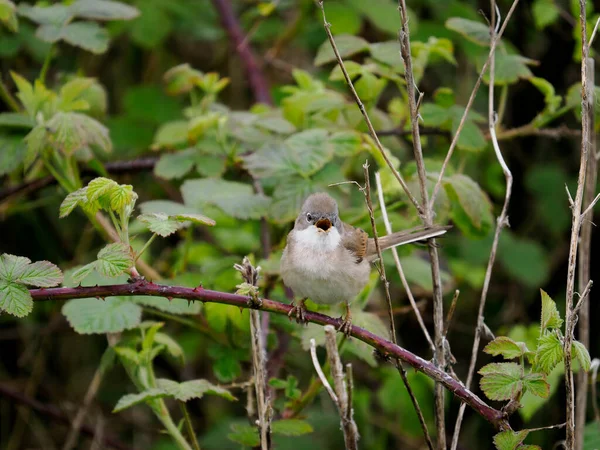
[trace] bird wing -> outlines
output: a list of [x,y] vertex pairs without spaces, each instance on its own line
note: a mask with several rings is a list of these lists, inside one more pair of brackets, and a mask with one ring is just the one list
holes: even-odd
[[368,236],[366,232],[359,228],[355,228],[343,222],[343,233],[341,242],[344,248],[350,251],[353,256],[355,256],[357,264],[361,263],[367,254]]

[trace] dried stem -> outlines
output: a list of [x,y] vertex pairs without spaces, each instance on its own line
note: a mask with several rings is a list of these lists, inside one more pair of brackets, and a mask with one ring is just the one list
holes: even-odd
[[[201,287],[191,288],[176,286],[159,285],[145,280],[138,280],[133,283],[114,285],[82,287],[42,288],[29,290],[34,301],[57,301],[78,298],[87,298],[119,296],[156,296],[168,298],[181,298],[189,300],[218,303],[235,306],[239,308],[250,308],[247,297],[240,295],[205,289]],[[462,401],[467,403],[480,415],[499,429],[510,429],[509,425],[504,413],[491,407],[457,381],[428,361],[385,339],[357,326],[352,326],[349,334],[378,350],[384,355],[400,359],[435,381],[440,382]],[[255,308],[267,312],[287,315],[291,309],[290,305],[267,299],[261,299],[261,304]],[[307,311],[306,318],[309,322],[322,325],[331,325],[338,329],[342,323],[342,320],[314,312]]]
[[354,423],[352,405],[350,401],[351,397],[350,388],[351,384],[347,384],[345,375],[337,347],[336,336],[336,330],[329,325],[324,327],[325,335],[325,342],[331,374],[334,384],[334,388],[337,398],[336,405],[340,415],[342,429],[344,436],[346,450],[358,450],[358,445],[359,434],[355,421]]
[[[435,348],[431,337],[426,327],[417,303],[413,295],[405,275],[396,247],[391,248],[397,270],[404,288],[408,297],[410,305],[416,316],[417,320],[432,351],[435,352]],[[376,172],[375,177],[379,203],[383,219],[387,234],[392,234],[393,232],[386,208],[382,187],[380,173]],[[395,309],[391,311],[395,314]]]
[[[405,0],[399,0],[398,5],[401,21],[401,28],[399,36],[401,58],[404,64],[406,85],[409,102],[409,106],[414,154],[417,170],[421,195],[421,203],[424,207],[424,214],[420,215],[425,226],[433,225],[434,209],[434,200],[430,202],[428,196],[426,171],[421,144],[419,124],[419,114],[418,110],[422,99],[422,94],[416,99],[416,83],[413,72],[408,19],[408,12]],[[435,347],[434,360],[439,368],[445,370],[446,364],[444,326],[443,299],[439,253],[434,239],[428,239],[433,289],[433,306],[434,340]],[[437,382],[435,388],[435,417],[438,440],[437,445],[440,450],[446,450],[446,440],[444,388]]]
[[[388,309],[388,317],[390,324],[390,335],[393,343],[397,345],[397,341],[393,311],[393,307],[389,287],[389,283],[386,276],[385,268],[383,261],[382,251],[379,242],[372,205],[368,161],[363,165],[365,180],[365,186],[364,193],[371,223],[372,231],[379,262],[378,268],[381,279],[384,285],[385,292]],[[406,372],[400,360],[396,358],[395,365],[408,392],[416,412],[426,441],[430,450],[433,450],[433,444],[423,415],[420,407],[408,380]]]
[[582,134],[580,164],[577,189],[575,199],[572,206],[572,223],[567,277],[565,323],[564,356],[566,403],[566,449],[577,449],[577,441],[575,431],[575,402],[574,379],[572,368],[572,349],[575,315],[573,308],[575,289],[575,280],[579,237],[582,220],[582,207],[590,145],[590,141],[593,125],[590,121],[594,86],[589,81],[588,63],[589,49],[587,41],[586,0],[579,0],[580,12],[581,40],[582,49],[581,74],[582,85],[581,89],[582,103]]
[[455,148],[469,112],[471,108],[484,75],[492,60],[492,55],[494,54],[497,44],[500,40],[511,17],[519,1],[520,0],[513,0],[513,2],[500,29],[497,34],[495,32],[490,44],[490,49],[488,57],[481,70],[478,78],[472,91],[466,106],[462,117],[449,148],[448,152],[443,163],[438,179],[434,187],[430,202],[434,204],[435,199],[440,188],[447,166]]
[[[496,136],[496,117],[494,107],[494,90],[495,60],[494,56],[495,44],[500,36],[495,36],[496,10],[495,0],[491,0],[492,20],[490,24],[493,45],[488,58],[490,62],[490,73],[488,111],[488,120],[489,130],[496,157],[504,173],[506,184],[506,189],[504,203],[500,214],[497,219],[495,231],[481,294],[476,327],[468,373],[465,387],[469,388],[473,378],[482,334],[485,328],[484,312],[499,241],[500,234],[503,228],[508,225],[508,209],[512,192],[513,176],[502,155]],[[458,414],[451,445],[451,450],[456,450],[465,409],[461,404]],[[510,11],[500,31],[502,32],[510,16]],[[511,11],[512,11],[518,0],[514,1]],[[480,73],[480,79],[484,72]]]
[[318,358],[316,354],[316,343],[314,338],[310,338],[310,352],[313,365],[322,384],[335,404],[337,405],[339,401],[335,392],[329,383],[326,376],[323,371],[319,363]]
[[383,147],[372,124],[365,107],[355,89],[352,81],[347,71],[336,44],[330,29],[331,25],[327,21],[323,5],[323,0],[316,0],[318,6],[321,10],[324,23],[324,27],[340,68],[353,96],[355,102],[364,118],[366,124],[378,150],[395,177],[402,187],[408,197],[417,210],[420,216],[424,216],[424,210],[410,191],[405,181],[400,173],[393,165]]

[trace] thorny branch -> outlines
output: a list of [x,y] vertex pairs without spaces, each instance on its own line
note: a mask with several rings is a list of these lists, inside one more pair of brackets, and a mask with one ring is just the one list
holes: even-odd
[[[114,285],[86,287],[33,289],[29,291],[35,301],[49,301],[66,300],[76,298],[104,298],[112,296],[133,296],[137,295],[154,296],[169,298],[178,298],[231,305],[241,308],[250,308],[247,297],[240,295],[205,289],[201,287],[193,288],[187,288],[176,286],[160,285],[143,280],[138,280],[133,283]],[[489,406],[473,393],[467,389],[459,382],[433,364],[397,345],[360,327],[353,325],[349,334],[378,350],[381,354],[394,358],[398,358],[434,380],[442,384],[458,398],[469,405],[486,420],[499,429],[510,429],[507,418],[504,413]],[[292,306],[267,299],[261,299],[261,305],[256,308],[267,312],[288,315]],[[336,329],[340,327],[342,320],[314,312],[307,311],[306,319],[310,322],[322,325],[333,325]]]
[[[494,107],[494,92],[495,60],[494,55],[495,43],[500,37],[495,35],[496,31],[496,2],[492,0],[491,5],[492,18],[490,28],[493,45],[490,49],[488,61],[490,61],[489,69],[490,79],[489,83],[488,118],[489,132],[491,137],[495,155],[504,173],[506,184],[506,189],[504,203],[500,214],[497,219],[495,231],[481,294],[476,327],[466,384],[466,388],[470,387],[474,375],[482,332],[485,327],[484,312],[499,241],[500,234],[503,228],[508,225],[508,209],[512,192],[513,176],[502,155],[496,136],[496,115]],[[451,450],[456,450],[465,409],[461,404],[458,414],[451,445]],[[507,22],[510,16],[506,17],[502,30]],[[482,71],[480,78],[484,72]]]

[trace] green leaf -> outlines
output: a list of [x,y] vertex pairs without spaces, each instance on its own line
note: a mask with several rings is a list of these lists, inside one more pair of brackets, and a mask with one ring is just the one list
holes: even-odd
[[16,14],[16,8],[13,2],[9,0],[0,0],[0,21],[11,31],[15,33],[18,31],[18,20]]
[[143,296],[135,296],[129,298],[134,302],[139,304],[157,309],[172,314],[184,315],[183,314],[195,315],[200,313],[202,305],[200,301],[190,301],[183,299],[174,298],[171,300],[163,297]]
[[284,420],[276,420],[271,423],[271,430],[273,434],[277,434],[287,436],[299,436],[313,432],[313,428],[308,422],[304,420],[294,419],[286,419]]
[[289,149],[284,144],[272,143],[268,143],[250,154],[242,157],[246,168],[255,178],[282,177],[286,177],[295,173],[296,169],[294,168]]
[[526,286],[534,288],[545,283],[549,275],[549,265],[548,256],[545,250],[539,243],[532,239],[515,235],[507,229],[500,237],[498,252],[498,258],[504,269],[512,278],[519,281]]
[[[21,136],[6,136],[0,135],[0,176],[1,176],[11,173],[17,169],[24,161],[27,150],[24,142]],[[0,113],[0,121],[2,116]]]
[[484,375],[480,381],[480,386],[486,396],[492,400],[509,400],[514,398],[521,392],[523,387],[522,379],[522,367],[516,363],[491,363],[480,369],[479,374]]
[[542,301],[541,322],[541,328],[544,330],[553,329],[557,329],[561,327],[563,323],[558,310],[556,304],[553,300],[544,290],[540,289],[541,297]]
[[120,399],[115,407],[112,412],[117,413],[122,411],[130,407],[153,400],[157,399],[162,398],[168,395],[164,390],[158,388],[154,388],[135,394],[128,394],[124,396]]
[[179,120],[177,121],[173,121],[163,124],[157,131],[154,138],[154,146],[158,148],[172,148],[182,144],[186,144],[188,141],[188,122],[183,120]]
[[56,286],[62,282],[63,278],[62,272],[60,270],[57,266],[47,261],[37,261],[27,265],[18,275],[14,281],[24,284],[39,287],[52,287]]
[[10,314],[20,318],[27,316],[33,310],[33,300],[27,288],[21,284],[9,281],[4,278],[0,279],[0,310],[4,311]]
[[129,347],[118,347],[114,347],[115,353],[119,356],[134,364],[139,365],[141,364],[141,357],[140,353]]
[[521,356],[524,352],[522,348],[514,341],[508,337],[504,336],[499,336],[489,343],[486,346],[483,351],[494,356],[501,355],[506,359],[513,359]]
[[276,116],[264,116],[259,119],[256,123],[257,127],[280,134],[289,134],[295,132],[296,128],[288,121],[282,117]]
[[59,211],[59,217],[62,218],[66,217],[79,205],[84,206],[88,204],[89,202],[87,194],[87,186],[86,186],[68,194],[61,204]]
[[[362,38],[351,35],[343,34],[335,37],[335,42],[341,57],[344,58],[360,53],[369,49],[369,43]],[[331,46],[329,40],[325,40],[318,50],[314,63],[317,66],[332,62],[336,60],[336,58]]]
[[87,186],[86,195],[89,202],[94,202],[99,201],[102,197],[106,197],[110,198],[110,194],[118,185],[115,181],[107,178],[101,177],[97,177],[89,182]]
[[572,358],[576,358],[581,366],[583,370],[587,372],[590,371],[591,365],[591,358],[587,348],[586,348],[584,344],[576,340],[572,341]]
[[103,275],[110,277],[115,277],[122,274],[133,266],[133,258],[129,249],[128,246],[122,243],[114,243],[106,246],[99,251],[95,265],[96,270]]
[[[495,52],[495,72],[494,85],[507,85],[515,83],[520,79],[527,79],[533,75],[528,67],[536,62],[517,54],[508,54],[501,52]],[[486,71],[483,78],[485,82],[489,84],[489,72]],[[482,60],[478,68],[481,69],[484,63]]]
[[25,257],[8,254],[4,253],[5,254],[0,255],[0,280],[11,281],[16,281],[19,276],[24,272],[27,267],[31,262],[31,260]]
[[538,340],[538,346],[536,352],[534,364],[534,370],[543,372],[547,374],[553,370],[556,365],[564,359],[564,355],[563,344],[555,333],[549,333],[542,336]]
[[544,95],[545,107],[534,119],[531,123],[537,128],[541,127],[555,118],[555,114],[562,102],[562,97],[555,94],[555,88],[550,82],[542,78],[531,76],[533,77],[529,77],[529,81]]
[[203,73],[193,68],[187,63],[176,66],[170,69],[164,74],[163,79],[166,85],[166,90],[169,95],[176,95],[190,92],[197,84],[201,78]]
[[137,194],[133,191],[133,187],[130,185],[121,185],[117,184],[110,192],[110,207],[111,209],[120,213],[125,209],[130,206],[132,209],[134,204],[137,199]]
[[54,148],[62,150],[65,154],[70,155],[76,151],[88,147],[100,150],[105,153],[110,153],[112,150],[112,143],[109,136],[109,132],[107,128],[95,119],[83,114],[74,112],[59,112],[45,125],[53,137],[51,144]]
[[31,6],[27,4],[20,4],[18,7],[18,14],[26,17],[36,23],[41,24],[54,24],[59,25],[66,22],[72,18],[73,16],[71,9],[65,5],[57,4],[49,6]]
[[295,169],[301,176],[306,177],[311,176],[323,167],[333,156],[333,149],[328,142],[328,135],[326,130],[318,129],[311,129],[293,135],[284,142],[288,147],[293,165]]
[[154,171],[155,175],[168,180],[180,178],[189,173],[196,163],[195,158],[198,151],[194,147],[173,153],[163,154],[155,166]]
[[531,11],[532,11],[534,21],[535,25],[538,30],[542,30],[546,27],[550,25],[555,23],[559,17],[560,13],[559,9],[556,5],[553,0],[534,0]]
[[469,236],[485,236],[489,231],[493,223],[493,218],[489,199],[476,182],[467,176],[462,174],[456,174],[445,179],[444,187],[452,204],[452,216],[459,229]]
[[65,26],[61,29],[60,38],[71,45],[78,47],[96,54],[104,53],[108,48],[109,40],[109,36],[107,31],[96,23],[94,22],[72,22]]
[[104,300],[90,298],[76,299],[68,301],[62,308],[62,312],[76,332],[80,334],[96,334],[115,333],[134,328],[140,324],[142,311],[141,307],[126,298],[116,297],[111,297]]
[[263,195],[254,193],[252,186],[243,183],[223,180],[218,178],[201,178],[203,179],[186,180],[181,187],[182,196],[186,205],[202,209],[203,205],[210,204],[218,207],[231,217],[242,219],[257,219],[262,216],[266,215],[271,199]]
[[260,445],[260,439],[257,428],[249,425],[235,424],[231,426],[232,432],[227,435],[227,438],[234,442],[238,443],[245,446],[252,447],[256,447]]
[[138,220],[146,224],[149,230],[163,237],[166,237],[174,233],[178,230],[183,227],[182,223],[172,219],[168,215],[161,213],[151,213],[149,214],[143,214],[138,216]]
[[400,72],[404,72],[402,61],[400,54],[400,45],[398,40],[390,40],[392,41],[379,42],[370,44],[369,48],[371,55],[375,60],[394,68]]
[[156,344],[161,345],[166,349],[171,356],[179,360],[183,363],[185,362],[185,355],[183,349],[177,341],[169,335],[164,333],[159,332],[155,334],[154,341]]
[[534,395],[543,398],[548,398],[550,391],[550,386],[546,379],[546,375],[541,373],[531,373],[523,377],[523,387]]
[[216,395],[232,401],[237,400],[228,390],[215,385],[204,379],[193,380],[179,383],[168,379],[158,379],[157,382],[158,387],[162,389],[170,396],[182,402],[186,402],[192,399],[200,399],[206,394]]
[[0,126],[31,129],[34,125],[35,127],[35,123],[28,115],[21,113],[2,112],[4,113],[0,113]]
[[95,268],[95,262],[93,262],[83,266],[76,270],[72,273],[72,279],[75,283],[79,283],[85,278],[93,272]]
[[332,146],[335,156],[347,157],[352,156],[360,151],[362,142],[361,134],[354,131],[343,131],[332,134],[327,141]]
[[480,22],[458,17],[454,17],[447,20],[445,24],[446,28],[454,31],[460,34],[468,40],[476,44],[483,46],[488,46],[490,42],[490,30],[488,26]]
[[187,213],[181,213],[177,214],[171,215],[172,218],[180,222],[190,222],[194,224],[200,224],[205,225],[212,226],[216,225],[216,222],[208,217],[201,214]]
[[115,20],[130,20],[139,16],[139,12],[136,8],[121,2],[106,0],[79,0],[71,5],[71,9],[74,15],[78,17],[94,20],[108,21]]
[[519,445],[523,443],[529,432],[528,430],[523,430],[516,432],[511,430],[507,430],[496,434],[493,438],[494,444],[497,450],[516,450]]

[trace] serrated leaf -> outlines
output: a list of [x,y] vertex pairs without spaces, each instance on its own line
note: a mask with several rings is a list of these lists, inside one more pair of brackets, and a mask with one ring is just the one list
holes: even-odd
[[508,337],[504,336],[499,336],[492,341],[486,345],[483,351],[494,356],[501,355],[506,359],[513,359],[522,355],[524,350],[514,341]]
[[[495,52],[495,71],[494,84],[502,86],[512,84],[516,82],[520,79],[526,79],[532,76],[531,70],[527,66],[532,65],[536,62],[517,54],[508,54],[501,52]],[[483,78],[485,82],[489,84],[489,72],[485,73]],[[481,61],[479,69],[484,65]]]
[[488,46],[490,42],[490,31],[489,26],[483,23],[459,17],[452,17],[446,21],[445,26],[449,29],[454,31],[460,34],[468,40],[482,46]]
[[130,185],[121,185],[119,184],[110,191],[110,208],[120,213],[122,211],[128,206],[132,206],[137,198],[137,194],[133,191],[133,187]]
[[283,143],[268,143],[246,156],[242,157],[246,168],[255,178],[282,177],[293,175],[296,171],[292,162],[289,150]]
[[158,387],[162,389],[170,396],[182,402],[186,402],[192,399],[200,399],[206,394],[216,395],[232,401],[237,400],[228,390],[215,385],[204,379],[193,380],[179,383],[168,379],[158,379],[157,382]]
[[572,357],[577,359],[583,370],[587,372],[590,371],[591,365],[591,358],[588,350],[583,343],[575,340],[572,343]]
[[484,375],[480,381],[480,386],[486,396],[492,400],[509,400],[513,398],[522,391],[523,384],[521,380],[522,374],[522,367],[516,363],[491,363],[480,369],[479,374]]
[[120,275],[133,266],[133,258],[129,249],[124,243],[114,243],[106,246],[99,251],[95,265],[96,270],[103,275],[110,277],[115,277]]
[[320,129],[310,129],[290,136],[285,142],[292,166],[298,174],[304,177],[310,176],[317,172],[328,162],[333,158],[333,149],[328,141],[328,134],[326,130]]
[[287,436],[299,436],[313,432],[313,428],[308,422],[304,420],[294,419],[286,419],[284,420],[279,420],[271,422],[271,430],[273,434],[277,434]]
[[27,316],[33,310],[33,300],[27,288],[21,284],[9,281],[5,279],[0,279],[0,310],[20,318]]
[[102,177],[98,177],[90,181],[87,186],[86,193],[87,198],[89,202],[94,202],[98,201],[101,197],[105,196],[118,186],[118,184],[113,180],[106,178]]
[[95,262],[93,262],[85,265],[76,270],[72,273],[72,279],[75,283],[79,283],[94,271],[95,267]]
[[462,174],[456,174],[447,178],[444,184],[445,189],[452,203],[452,216],[457,226],[468,235],[473,236],[486,236],[493,223],[493,218],[489,199],[476,182],[467,176]]
[[186,180],[183,184],[181,190],[184,202],[188,206],[200,208],[207,204],[212,204],[218,207],[231,217],[242,219],[257,219],[266,214],[271,200],[270,198],[260,194],[255,194],[251,185],[238,182],[228,181],[217,178],[204,178],[200,179]]
[[154,338],[154,342],[158,344],[163,346],[168,352],[171,356],[179,360],[183,363],[185,361],[185,357],[183,349],[177,341],[167,334],[159,332],[157,332]]
[[158,129],[154,137],[154,145],[159,148],[172,148],[178,145],[187,143],[188,139],[188,121],[180,120],[165,123]]
[[182,213],[178,214],[171,215],[172,218],[180,222],[190,222],[194,224],[200,224],[204,225],[213,226],[217,223],[212,219],[208,217],[201,214]]
[[549,333],[542,336],[538,339],[538,345],[536,352],[534,363],[534,369],[547,374],[553,370],[556,365],[564,359],[564,352],[562,343],[554,333]]
[[104,300],[89,298],[69,300],[62,308],[62,312],[76,332],[80,334],[96,334],[115,333],[134,328],[140,324],[142,311],[140,306],[132,302],[128,298],[111,297]]
[[15,281],[31,262],[32,261],[28,258],[5,253],[0,256],[0,280],[11,281]]
[[161,398],[168,396],[164,390],[158,388],[154,388],[135,394],[128,394],[124,396],[120,399],[115,407],[112,412],[117,413],[122,411],[130,407],[156,399]]
[[100,54],[107,51],[109,42],[109,36],[107,31],[95,22],[72,22],[62,28],[60,34],[60,39],[74,46],[82,48],[95,54]]
[[95,20],[111,21],[112,20],[130,20],[139,16],[139,12],[136,8],[121,2],[106,0],[78,0],[70,6],[71,10],[75,16],[88,19]]
[[27,171],[35,161],[44,148],[46,142],[46,138],[47,132],[45,127],[41,125],[37,125],[25,136],[24,141],[27,145],[27,149],[25,154],[23,163],[25,171]]
[[37,261],[27,265],[15,279],[16,282],[38,287],[52,287],[56,286],[62,282],[63,278],[62,272],[60,270],[57,266],[47,261]]
[[234,442],[250,447],[255,447],[260,445],[260,439],[258,429],[249,425],[235,424],[231,426],[232,432],[227,435],[227,438]]
[[541,328],[545,330],[550,329],[556,329],[561,327],[563,323],[558,310],[556,304],[553,300],[544,290],[540,289],[542,303],[541,324]]
[[262,117],[256,122],[256,126],[275,133],[282,134],[289,134],[295,132],[296,130],[295,126],[291,123],[282,117],[276,116],[266,116]]
[[[336,46],[341,57],[344,58],[360,53],[369,49],[369,43],[362,38],[351,35],[343,34],[335,37]],[[318,50],[314,62],[315,66],[322,65],[337,60],[331,46],[329,40],[325,40]]]
[[109,136],[109,132],[107,128],[95,119],[83,114],[74,112],[58,112],[53,117],[46,125],[46,129],[50,130],[49,134],[53,137],[50,143],[53,147],[59,149],[67,155],[71,155],[76,151],[85,148],[91,148],[100,150],[104,153],[110,153],[112,150],[112,143]]
[[548,398],[550,391],[550,386],[546,379],[546,375],[541,373],[532,373],[525,375],[522,380],[524,389],[536,396],[543,398]]
[[86,205],[89,201],[87,195],[87,186],[70,193],[63,201],[60,206],[59,213],[59,217],[62,218],[66,217],[79,205]]
[[166,237],[174,233],[178,230],[183,227],[183,224],[171,218],[167,214],[159,213],[151,213],[149,214],[143,214],[138,216],[138,220],[146,224],[149,230],[163,237]]
[[495,435],[493,439],[495,445],[497,450],[515,450],[524,441],[528,434],[528,430],[523,430],[516,432],[510,430],[506,430]]

